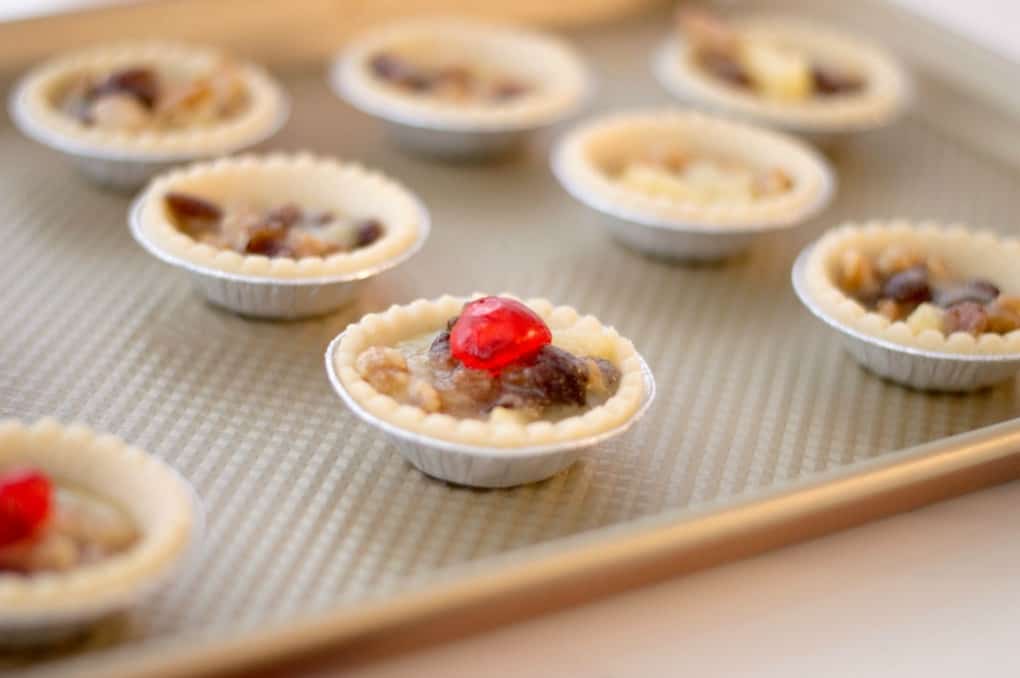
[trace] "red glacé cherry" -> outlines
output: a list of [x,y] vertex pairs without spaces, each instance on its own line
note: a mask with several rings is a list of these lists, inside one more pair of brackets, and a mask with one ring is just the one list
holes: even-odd
[[551,342],[552,336],[548,327],[538,315],[525,305],[515,300],[501,297],[485,297],[466,304],[450,332],[450,349],[452,355],[466,366],[475,369],[497,372],[504,367],[534,354]]
[[48,477],[38,471],[22,469],[0,475],[0,547],[14,543],[30,537],[44,524],[50,513],[52,501],[52,484]]

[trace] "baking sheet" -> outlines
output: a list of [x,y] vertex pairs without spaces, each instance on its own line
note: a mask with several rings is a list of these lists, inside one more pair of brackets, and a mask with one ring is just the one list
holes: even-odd
[[[852,468],[891,452],[1019,416],[1020,387],[1014,382],[967,396],[922,394],[888,384],[858,368],[824,327],[798,305],[789,286],[789,270],[797,250],[824,229],[847,219],[887,216],[928,217],[1006,231],[1020,206],[1017,171],[916,115],[895,128],[853,140],[830,152],[841,182],[834,206],[805,228],[764,241],[745,256],[720,266],[682,267],[650,259],[616,245],[598,227],[598,217],[558,189],[545,160],[554,132],[545,134],[522,155],[485,166],[440,164],[404,154],[387,144],[380,125],[334,98],[320,69],[282,73],[295,102],[292,120],[268,148],[313,150],[381,168],[419,192],[434,216],[432,237],[418,257],[370,285],[356,307],[314,322],[280,323],[246,320],[206,305],[176,272],[147,256],[131,241],[124,220],[130,198],[93,189],[58,156],[25,140],[4,120],[0,129],[0,232],[6,264],[0,270],[0,416],[78,420],[118,434],[168,461],[193,483],[204,501],[208,522],[204,549],[190,569],[154,601],[61,651],[1,660],[0,666],[110,675],[108,661],[156,658],[153,666],[258,630],[413,593],[515,554],[555,553],[574,538],[618,535],[628,524],[680,510],[711,512],[837,469]],[[654,407],[634,431],[547,482],[511,490],[485,491],[457,488],[428,479],[404,463],[383,437],[350,416],[331,392],[321,366],[326,343],[361,313],[424,296],[475,291],[544,296],[596,315],[632,339],[656,375],[660,393]],[[594,110],[670,102],[652,78],[646,61],[665,31],[661,14],[571,34],[597,69],[601,87]],[[926,86],[945,101],[961,96],[930,81]]]

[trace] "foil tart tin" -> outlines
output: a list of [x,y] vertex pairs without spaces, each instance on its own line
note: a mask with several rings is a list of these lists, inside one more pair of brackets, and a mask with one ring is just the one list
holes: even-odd
[[105,151],[93,150],[85,151],[71,141],[40,127],[28,123],[17,88],[9,98],[9,113],[16,126],[26,135],[38,142],[63,154],[86,177],[98,186],[121,192],[132,192],[142,187],[156,176],[170,169],[190,162],[209,159],[254,148],[276,134],[286,123],[289,118],[291,109],[290,98],[283,88],[278,86],[277,97],[278,114],[273,125],[260,133],[249,137],[244,143],[225,150],[219,149],[211,153],[198,152],[166,154],[134,153],[113,150]]
[[[571,117],[589,101],[594,89],[592,77],[580,57],[568,43],[554,36],[486,22],[451,18],[425,18],[400,22],[358,37],[342,52],[335,57],[328,73],[329,83],[335,94],[359,110],[382,121],[390,137],[398,146],[418,154],[448,160],[483,160],[501,157],[519,149],[536,132]],[[425,102],[401,101],[402,97],[378,96],[377,85],[367,85],[361,72],[372,49],[387,47],[391,41],[433,33],[437,35],[488,37],[504,42],[518,42],[517,57],[533,61],[553,53],[562,72],[568,65],[572,81],[560,91],[554,89],[541,95],[550,101],[545,105],[495,116],[471,109],[441,111]],[[541,69],[542,63],[535,63],[534,68]]]
[[144,194],[134,200],[127,219],[134,239],[153,256],[188,273],[196,289],[211,303],[244,316],[269,319],[298,319],[323,315],[337,310],[353,302],[357,297],[359,289],[364,282],[401,264],[421,250],[430,233],[430,219],[427,209],[417,200],[420,219],[417,238],[413,244],[396,256],[369,267],[349,273],[315,278],[293,279],[278,279],[265,276],[246,275],[228,272],[199,264],[168,252],[153,242],[142,227],[141,216]]
[[[12,420],[0,420],[0,427],[38,439],[46,438],[50,452],[45,459],[36,462],[39,468],[65,482],[79,484],[102,495],[103,491],[93,486],[147,482],[173,489],[174,505],[156,504],[151,493],[125,509],[132,513],[170,510],[173,515],[163,515],[162,521],[175,523],[179,528],[153,538],[160,540],[158,553],[131,560],[130,551],[105,562],[92,565],[85,570],[42,574],[37,591],[23,594],[26,604],[0,608],[0,651],[28,649],[63,642],[81,635],[99,622],[129,610],[153,595],[199,559],[206,518],[201,502],[191,483],[163,461],[112,436],[98,433],[82,425],[64,426],[49,418],[28,425]],[[114,475],[96,480],[95,469],[115,467]],[[144,541],[133,548],[147,546]]]
[[517,486],[544,480],[567,468],[588,451],[624,433],[646,413],[655,398],[656,386],[650,368],[639,354],[644,382],[644,396],[641,404],[629,419],[618,427],[593,435],[557,443],[516,448],[478,446],[445,441],[403,428],[378,417],[362,407],[348,391],[336,372],[334,354],[345,333],[341,333],[330,342],[325,354],[325,367],[331,385],[348,409],[360,419],[382,431],[409,463],[427,475],[454,484],[482,488],[501,488]]
[[1020,371],[1020,354],[964,354],[939,352],[901,345],[868,334],[851,327],[835,318],[813,299],[807,289],[805,271],[811,250],[809,245],[798,255],[792,270],[792,282],[795,293],[806,308],[838,334],[844,347],[862,367],[878,375],[901,385],[921,390],[957,392],[973,391],[1011,379]]
[[[664,109],[663,111],[619,113],[602,116],[582,123],[562,137],[552,152],[550,162],[553,174],[569,195],[598,213],[598,223],[624,245],[654,257],[689,262],[714,262],[733,257],[748,249],[756,240],[776,231],[797,227],[808,221],[828,206],[836,192],[837,179],[829,163],[819,154],[793,137],[745,124],[733,123],[716,116],[699,115],[684,109]],[[713,224],[708,216],[701,220],[696,213],[686,216],[657,213],[618,200],[617,196],[593,186],[576,172],[576,147],[592,129],[617,119],[629,124],[632,119],[637,124],[656,117],[664,119],[677,117],[693,127],[706,126],[706,133],[719,133],[716,127],[727,126],[751,139],[764,135],[781,140],[784,145],[811,159],[812,168],[819,181],[819,188],[809,201],[778,216],[749,208],[739,220],[724,224]]]

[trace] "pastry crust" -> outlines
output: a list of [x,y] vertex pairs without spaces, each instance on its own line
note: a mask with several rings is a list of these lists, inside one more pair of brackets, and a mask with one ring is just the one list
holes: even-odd
[[[466,131],[498,131],[535,128],[553,122],[570,114],[586,100],[591,88],[589,72],[573,48],[560,39],[534,31],[471,20],[446,18],[409,20],[389,25],[356,38],[335,62],[332,77],[338,91],[360,108],[375,115],[413,126]],[[504,70],[510,75],[536,85],[536,90],[513,101],[494,103],[473,102],[455,103],[409,94],[380,81],[370,70],[368,63],[377,52],[391,49],[414,53],[435,54],[467,61],[479,61]]]
[[66,615],[87,614],[99,608],[129,602],[142,590],[153,587],[184,554],[197,529],[193,495],[185,483],[164,464],[113,436],[99,434],[83,426],[63,427],[54,421],[45,419],[28,426],[13,420],[0,421],[0,467],[37,467],[57,481],[79,487],[114,503],[130,516],[141,535],[138,541],[126,551],[94,564],[80,566],[65,573],[47,572],[26,577],[0,574],[0,623],[7,620],[15,622]]
[[250,63],[237,63],[238,74],[245,87],[247,99],[244,109],[237,115],[211,124],[164,131],[132,132],[85,126],[61,110],[54,100],[69,79],[82,72],[102,72],[148,63],[169,70],[196,74],[208,72],[224,60],[224,55],[215,49],[174,43],[152,41],[109,45],[85,50],[53,59],[36,67],[23,77],[12,96],[12,112],[24,132],[42,142],[73,154],[130,160],[149,161],[220,155],[254,144],[275,132],[289,114],[289,104],[283,90],[266,71]]
[[[410,254],[428,232],[427,211],[414,195],[393,180],[357,165],[302,153],[293,155],[241,156],[197,164],[158,177],[137,201],[136,210],[140,234],[163,254],[205,270],[280,281],[305,281],[339,278],[358,279]],[[193,193],[215,202],[248,201],[257,204],[294,202],[305,208],[378,219],[383,225],[384,234],[369,246],[324,257],[292,258],[242,254],[201,243],[178,230],[167,214],[163,197],[170,191]]]
[[[651,222],[667,227],[674,225],[695,231],[757,230],[798,223],[826,205],[835,188],[835,178],[827,163],[819,154],[802,143],[783,134],[691,111],[663,109],[608,115],[583,124],[569,133],[559,145],[554,159],[559,177],[576,192],[587,196],[591,203],[606,211],[640,222]],[[663,196],[653,196],[632,189],[609,177],[605,168],[618,162],[636,147],[646,149],[662,143],[663,138],[676,138],[689,152],[729,156],[758,169],[780,168],[794,181],[791,189],[780,194],[742,204],[703,204],[679,201]]]
[[706,72],[696,64],[689,43],[679,37],[671,38],[656,56],[656,68],[663,84],[676,93],[725,111],[752,117],[776,126],[805,132],[830,133],[857,131],[880,127],[890,123],[903,113],[912,98],[912,86],[909,76],[899,61],[876,45],[816,23],[799,19],[779,17],[755,17],[735,20],[733,25],[745,34],[795,46],[814,56],[851,66],[864,77],[866,83],[863,92],[832,98],[814,98],[794,103],[770,100],[729,86]]
[[477,294],[469,298],[445,296],[435,300],[420,299],[405,306],[394,306],[382,313],[367,315],[346,330],[334,354],[333,367],[341,383],[355,401],[371,414],[397,427],[431,438],[462,444],[501,448],[520,448],[568,442],[592,436],[618,428],[634,416],[648,396],[643,364],[631,342],[591,316],[580,316],[576,310],[567,306],[554,306],[545,299],[521,300],[548,324],[553,333],[553,344],[577,354],[601,357],[610,361],[622,372],[617,392],[603,404],[578,415],[555,422],[539,421],[529,423],[460,419],[444,414],[430,414],[415,406],[400,403],[389,396],[380,393],[361,377],[355,368],[355,361],[361,352],[372,346],[392,346],[400,341],[442,330],[450,318],[456,316],[466,302],[483,295]]
[[839,288],[835,277],[840,254],[853,247],[866,255],[873,255],[893,244],[906,246],[921,252],[940,256],[953,271],[964,277],[979,277],[992,280],[1007,291],[1020,290],[1020,240],[1005,239],[986,231],[972,231],[960,225],[943,226],[932,222],[918,224],[897,220],[888,222],[874,221],[863,224],[848,224],[829,232],[813,245],[805,265],[804,279],[807,292],[816,303],[836,320],[858,331],[901,346],[948,354],[989,355],[1020,355],[1020,329],[1006,334],[984,333],[976,337],[966,332],[955,332],[948,336],[930,328],[916,334],[904,321],[892,322],[877,312],[869,311]]

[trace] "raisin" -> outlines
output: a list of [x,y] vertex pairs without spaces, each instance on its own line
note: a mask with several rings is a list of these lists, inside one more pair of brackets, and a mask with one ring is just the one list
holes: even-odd
[[505,367],[501,374],[502,393],[495,406],[518,408],[524,406],[574,405],[583,406],[586,402],[586,393],[589,373],[583,361],[563,349],[546,344],[534,357],[524,362]]
[[355,248],[365,247],[372,244],[382,236],[383,232],[382,224],[378,220],[372,219],[361,221],[356,227]]
[[109,94],[120,93],[129,94],[150,110],[154,108],[159,95],[159,80],[157,75],[152,69],[141,67],[122,70],[111,74],[94,88],[92,96],[96,98]]
[[920,265],[906,269],[888,278],[883,285],[882,296],[903,303],[918,303],[930,300],[932,296],[926,266]]
[[164,202],[173,220],[180,230],[192,236],[196,236],[213,227],[219,222],[223,215],[221,208],[214,203],[195,196],[183,193],[169,192],[164,197]]
[[176,192],[170,192],[165,195],[164,201],[174,217],[180,219],[194,219],[219,220],[222,216],[222,210],[213,202],[188,194]]
[[492,96],[495,99],[501,101],[507,101],[527,94],[530,89],[527,85],[516,81],[509,80],[505,80],[498,83],[493,87]]
[[428,354],[430,362],[437,367],[451,369],[456,363],[451,354],[450,345],[450,334],[448,330],[439,333],[430,346]]
[[988,280],[976,279],[965,283],[948,286],[937,290],[935,300],[938,305],[946,308],[966,301],[970,301],[982,304],[989,304],[999,296],[1000,289]]
[[287,228],[291,227],[303,218],[303,213],[300,207],[293,203],[288,203],[271,210],[266,214],[265,219],[266,224]]
[[266,226],[260,226],[251,230],[245,249],[246,254],[257,254],[270,257],[279,256],[287,256],[288,252],[282,242],[286,236],[286,229],[278,227]]
[[982,305],[971,301],[965,301],[947,308],[945,312],[945,331],[947,335],[957,331],[964,331],[976,335],[984,333],[988,326],[988,313]]
[[416,69],[406,61],[392,54],[386,53],[380,53],[373,57],[368,64],[376,76],[382,79],[410,89],[419,91],[431,88],[433,81]]
[[711,75],[733,86],[743,89],[749,89],[752,84],[751,78],[742,65],[732,57],[726,54],[707,50],[700,55],[699,60],[701,67]]
[[385,53],[381,53],[376,55],[370,60],[369,64],[374,74],[380,78],[387,80],[398,80],[405,76],[409,69],[406,63],[401,59],[391,54]]
[[829,96],[855,93],[861,90],[864,85],[863,81],[857,76],[835,69],[817,65],[813,65],[811,74],[815,91],[822,96]]

